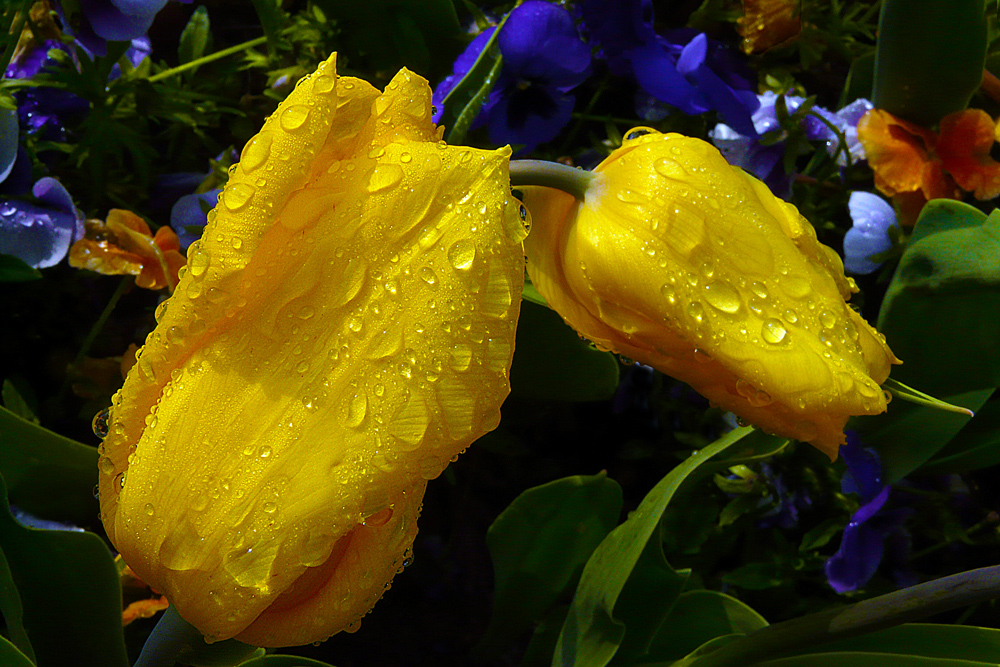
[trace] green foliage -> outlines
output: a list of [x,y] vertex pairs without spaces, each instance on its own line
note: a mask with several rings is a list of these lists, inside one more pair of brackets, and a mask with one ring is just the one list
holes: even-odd
[[8,484],[11,502],[28,512],[48,519],[84,523],[92,521],[99,511],[92,491],[97,483],[97,463],[98,455],[96,450],[66,438],[18,416],[6,408],[0,407],[0,432],[4,433],[0,441],[0,472]]
[[439,123],[446,128],[446,139],[451,143],[462,143],[472,124],[485,103],[501,72],[503,60],[497,45],[497,40],[507,19],[506,15],[489,38],[482,51],[470,69],[456,84],[444,99],[443,110]]
[[41,272],[37,269],[33,268],[17,257],[10,255],[0,253],[0,282],[8,283],[34,281],[43,277]]
[[876,54],[872,100],[875,106],[907,120],[927,127],[935,125],[947,114],[964,109],[981,82],[987,46],[987,21],[983,0],[956,0],[952,2],[911,2],[907,0],[883,0],[879,24],[879,39]]
[[515,348],[516,352],[510,373],[511,391],[516,396],[538,400],[577,401],[609,400],[617,388],[619,379],[619,363],[612,354],[598,350],[579,337],[555,312],[531,302],[524,302],[521,307]]
[[581,570],[595,548],[618,522],[622,505],[621,488],[603,473],[593,476],[564,478],[526,491],[516,498],[491,526],[486,537],[493,562],[495,598],[489,626],[476,651],[487,655],[497,647],[512,642],[533,624],[545,618],[578,581]]
[[9,629],[13,623],[12,639],[22,652],[34,658],[38,667],[63,667],[68,664],[126,666],[127,662],[121,628],[121,598],[117,569],[107,548],[100,538],[90,533],[28,529],[15,521],[7,507],[6,486],[0,478],[0,549],[6,562],[0,565],[0,601]]

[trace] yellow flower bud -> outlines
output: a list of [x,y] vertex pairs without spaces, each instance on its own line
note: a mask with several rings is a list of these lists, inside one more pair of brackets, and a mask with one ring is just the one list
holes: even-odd
[[492,151],[446,146],[431,119],[431,91],[425,80],[403,69],[382,94],[363,80],[337,76],[333,57],[298,85],[245,148],[199,243],[192,245],[177,290],[157,311],[157,323],[114,402],[99,464],[102,518],[110,539],[136,574],[175,605],[179,613],[213,641],[232,637],[261,647],[311,643],[353,626],[371,608],[403,565],[412,541],[426,483],[479,436],[495,427],[505,398],[523,277],[521,209],[509,192],[508,148]]
[[833,250],[819,243],[812,227],[793,206],[775,197],[760,181],[729,165],[716,149],[702,140],[640,129],[598,166],[581,202],[563,191],[538,187],[522,188],[535,225],[525,243],[529,274],[536,288],[572,327],[595,344],[654,367],[689,384],[712,402],[767,431],[811,442],[834,459],[848,416],[883,412],[887,404],[879,385],[887,378],[891,363],[898,363],[881,336],[844,302],[858,288],[844,275],[842,262]]

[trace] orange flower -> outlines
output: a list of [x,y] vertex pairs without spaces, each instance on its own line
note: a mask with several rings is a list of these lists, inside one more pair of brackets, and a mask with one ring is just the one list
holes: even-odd
[[938,133],[899,118],[883,110],[875,109],[867,113],[858,123],[858,138],[864,147],[879,190],[891,197],[902,211],[901,222],[912,224],[926,200],[938,198],[961,199],[963,190],[972,192],[977,199],[991,199],[1000,194],[1000,164],[990,157],[989,152],[995,140],[995,124],[986,112],[976,109],[968,109],[943,117]]
[[738,20],[738,30],[743,39],[742,47],[745,53],[750,54],[761,53],[773,47],[789,42],[798,36],[801,30],[800,11],[800,0],[743,0],[744,15]]
[[170,227],[160,227],[154,236],[145,222],[133,212],[120,209],[111,209],[107,221],[91,220],[86,221],[85,237],[70,247],[69,262],[71,266],[109,275],[135,275],[138,287],[155,290],[167,287],[172,291],[177,285],[179,271],[186,261],[180,250],[179,239]]

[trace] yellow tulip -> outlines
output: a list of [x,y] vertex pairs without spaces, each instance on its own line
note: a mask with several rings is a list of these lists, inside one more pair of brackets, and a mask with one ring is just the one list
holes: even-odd
[[493,152],[445,145],[431,118],[431,91],[425,80],[403,69],[382,94],[363,80],[337,76],[333,56],[293,91],[244,149],[200,242],[192,245],[177,290],[157,311],[157,323],[114,401],[99,463],[102,518],[109,537],[128,565],[212,641],[233,637],[262,647],[311,643],[356,625],[401,569],[414,537],[425,485],[474,440],[497,425],[506,394],[523,273],[523,206],[509,194],[508,147]]
[[895,358],[880,335],[844,302],[858,288],[844,276],[842,262],[833,250],[819,243],[812,227],[793,206],[773,196],[764,184],[728,163],[714,147],[698,139],[640,129],[595,169],[581,201],[562,191],[544,187],[523,187],[534,225],[525,245],[529,275],[538,290],[572,327],[595,344],[654,367],[689,384],[712,402],[767,431],[809,441],[835,459],[848,416],[883,412],[887,406],[881,387]]

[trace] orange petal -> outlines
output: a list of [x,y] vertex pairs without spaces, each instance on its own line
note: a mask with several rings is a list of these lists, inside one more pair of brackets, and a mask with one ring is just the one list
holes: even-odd
[[165,596],[160,596],[156,598],[147,599],[131,602],[122,613],[122,625],[126,626],[138,619],[143,618],[150,618],[160,611],[164,610],[170,605]]
[[984,200],[995,198],[1000,194],[1000,163],[990,158],[990,151],[995,141],[996,125],[992,119],[985,111],[978,109],[968,109],[945,116],[941,121],[939,141],[936,150],[945,169],[951,174],[962,189],[972,192],[977,199]]
[[875,183],[879,190],[891,197],[898,192],[911,192],[923,188],[925,180],[925,165],[932,161],[928,151],[936,142],[936,137],[932,132],[879,109],[874,109],[864,115],[858,125],[858,139],[864,146],[869,164],[875,173]]

